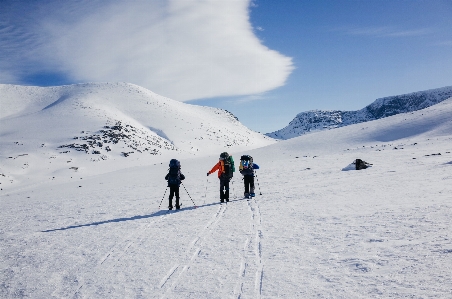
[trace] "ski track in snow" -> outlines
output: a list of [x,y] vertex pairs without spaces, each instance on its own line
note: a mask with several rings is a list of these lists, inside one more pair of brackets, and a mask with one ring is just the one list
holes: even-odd
[[93,298],[95,297],[92,291],[90,291],[89,285],[85,287],[87,285],[86,281],[90,279],[95,279],[97,271],[101,268],[110,267],[110,268],[114,267],[117,262],[121,260],[122,257],[126,255],[129,249],[136,244],[140,244],[145,237],[146,229],[152,225],[162,221],[172,213],[166,213],[156,219],[150,221],[140,226],[136,229],[132,235],[128,236],[121,241],[117,243],[100,259],[95,267],[90,271],[83,274],[81,278],[81,283],[77,286],[75,291],[70,294],[72,295],[61,297],[64,298],[78,298],[82,289],[84,290],[83,298]]
[[251,267],[256,269],[254,273],[254,298],[261,298],[262,292],[263,277],[262,246],[262,241],[263,236],[261,224],[261,215],[258,203],[254,197],[251,199],[247,199],[246,202],[250,215],[251,224],[249,234],[250,236],[254,236],[254,239],[246,238],[243,249],[241,253],[240,262],[239,273],[238,275],[239,279],[234,289],[234,298],[240,299],[243,296],[245,280],[248,275],[252,275],[253,273],[247,270],[251,264],[255,264]]
[[262,236],[263,238],[261,223],[261,215],[258,203],[257,202],[254,197],[248,201],[248,204],[253,214],[252,213],[253,222],[253,226],[255,234],[255,255],[257,270],[255,276],[255,298],[261,298],[262,290],[263,274],[262,251]]
[[194,260],[198,257],[201,252],[203,246],[206,241],[211,235],[213,231],[217,226],[227,209],[227,204],[221,204],[216,213],[212,217],[210,221],[205,225],[203,230],[194,238],[190,244],[189,248],[186,249],[186,254],[178,263],[174,265],[162,279],[160,283],[160,288],[164,289],[161,298],[170,298],[173,291],[177,286],[178,283],[190,268],[190,267]]
[[250,241],[247,237],[244,244],[244,246],[240,255],[240,265],[238,277],[239,279],[234,290],[234,298],[240,299],[242,296],[244,282],[244,278],[247,272],[247,266],[246,253],[250,245]]

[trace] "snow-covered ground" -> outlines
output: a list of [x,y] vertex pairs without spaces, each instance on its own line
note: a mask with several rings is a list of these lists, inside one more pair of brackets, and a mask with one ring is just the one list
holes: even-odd
[[[252,150],[223,148],[233,153],[237,164],[240,154],[251,154],[260,168],[257,172],[256,197],[250,200],[242,200],[243,188],[240,174],[236,172],[231,187],[231,203],[219,205],[218,180],[215,175],[206,177],[206,173],[217,161],[221,150],[213,146],[201,155],[184,155],[177,151],[155,156],[152,161],[144,159],[142,165],[109,163],[118,157],[95,162],[82,158],[77,159],[78,170],[71,169],[70,176],[62,176],[63,168],[44,173],[56,178],[38,178],[42,172],[26,172],[33,184],[25,183],[23,174],[17,174],[17,181],[0,192],[0,298],[451,298],[452,232],[450,217],[452,213],[452,98],[423,110],[300,137]],[[180,158],[186,179],[181,187],[182,210],[167,212],[167,198],[165,177],[171,153]],[[12,169],[12,164],[28,158],[30,164],[40,159],[39,155],[20,156],[17,150],[13,160],[2,155],[2,171]],[[358,157],[372,164],[372,168],[358,171],[340,171]],[[8,136],[3,121],[1,141]],[[91,169],[111,165],[100,172]],[[174,132],[170,139],[179,140]],[[46,147],[50,155],[54,148]],[[9,184],[5,178],[1,186]]]

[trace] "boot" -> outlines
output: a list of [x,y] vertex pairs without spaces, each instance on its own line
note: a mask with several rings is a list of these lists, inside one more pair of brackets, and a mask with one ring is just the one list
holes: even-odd
[[255,195],[255,191],[254,184],[253,184],[250,189],[250,195],[249,193],[250,197],[254,197]]

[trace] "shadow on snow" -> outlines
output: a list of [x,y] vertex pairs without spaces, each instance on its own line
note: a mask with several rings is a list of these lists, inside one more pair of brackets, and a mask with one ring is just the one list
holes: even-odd
[[[138,220],[156,217],[162,216],[174,213],[178,213],[184,211],[192,210],[197,208],[201,208],[221,204],[218,202],[214,202],[216,203],[211,203],[198,206],[188,207],[181,208],[180,210],[160,210],[148,215],[135,215],[137,216],[119,218],[96,222],[86,224],[74,225],[61,228],[45,230],[40,232],[46,232],[44,233],[51,232],[62,231],[70,229],[80,228],[94,226],[102,225],[112,223],[116,223],[121,222]],[[229,201],[232,202],[242,200],[240,199],[237,199]]]

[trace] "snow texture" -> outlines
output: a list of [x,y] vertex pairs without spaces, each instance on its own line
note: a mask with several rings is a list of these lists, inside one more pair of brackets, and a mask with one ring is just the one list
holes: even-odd
[[[191,106],[159,97],[133,85],[90,84],[86,85],[43,89],[27,87],[2,86],[2,117],[0,121],[1,151],[0,162],[0,298],[451,298],[452,230],[450,225],[452,184],[452,98],[425,109],[299,137],[276,143],[248,130],[220,110]],[[242,154],[250,154],[259,165],[256,180],[256,198],[243,200],[243,185],[240,174],[236,173],[231,183],[231,202],[219,204],[219,182],[214,174],[206,178],[206,173],[218,160],[218,154],[227,149],[237,159]],[[180,159],[186,179],[181,187],[182,210],[168,212],[165,176],[172,157]],[[112,150],[107,152],[104,145],[92,147],[88,140],[113,139],[119,132],[132,137],[108,143]],[[357,158],[372,163],[373,167],[357,171],[340,171]],[[227,147],[218,135],[220,129],[238,133],[226,143],[237,141],[237,147]],[[87,144],[89,152],[59,145]],[[4,100],[5,88],[7,93],[20,96],[6,104]],[[157,155],[143,151],[143,146],[158,150]],[[198,146],[200,154],[190,154],[191,146]],[[178,116],[174,124],[168,120],[169,114]],[[121,155],[121,151],[135,151],[128,156]],[[106,154],[107,159],[89,160]],[[166,139],[151,126],[165,133]],[[121,130],[112,128],[121,122]],[[91,150],[99,150],[102,154],[92,154]],[[139,147],[141,153],[127,146]]]

